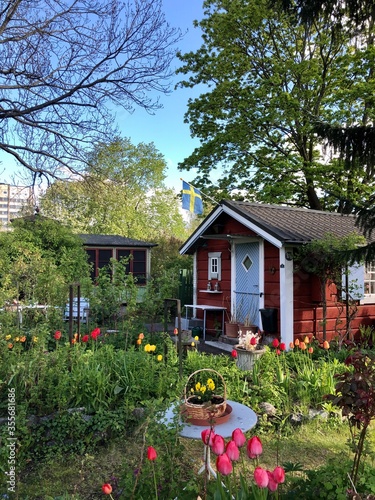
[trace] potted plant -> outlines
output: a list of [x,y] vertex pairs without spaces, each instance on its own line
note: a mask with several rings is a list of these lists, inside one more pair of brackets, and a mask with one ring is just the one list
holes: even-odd
[[227,321],[225,323],[225,336],[232,338],[237,338],[239,334],[240,326],[240,321],[242,317],[242,298],[239,304],[232,307],[229,297],[227,297],[227,302],[229,303],[226,310],[227,317]]
[[258,329],[256,332],[250,330],[240,331],[239,336],[239,343],[234,347],[237,353],[237,357],[236,359],[238,368],[245,370],[252,370],[256,361],[264,354],[265,350],[264,346],[260,343],[261,339],[261,336]]
[[211,369],[202,369],[194,372],[190,375],[185,386],[184,393],[184,402],[182,406],[181,412],[184,417],[189,420],[202,420],[208,422],[214,418],[218,418],[224,414],[226,409],[226,385],[221,374]]

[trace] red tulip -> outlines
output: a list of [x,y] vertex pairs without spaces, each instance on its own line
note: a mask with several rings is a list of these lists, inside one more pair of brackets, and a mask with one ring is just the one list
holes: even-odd
[[249,458],[255,458],[262,454],[262,444],[260,439],[256,436],[250,438],[247,445],[247,454]]
[[100,330],[99,328],[95,328],[91,333],[91,339],[92,337],[95,341],[97,338],[100,334]]
[[89,335],[84,335],[81,340],[83,341],[81,342],[88,342],[89,338]]
[[156,460],[157,456],[157,453],[155,449],[151,446],[149,446],[147,452],[147,456],[148,460],[152,461]]
[[228,442],[226,446],[225,452],[228,456],[231,461],[235,461],[239,460],[240,456],[240,452],[239,449],[236,444],[233,440],[232,440]]
[[225,449],[225,443],[224,439],[221,435],[217,434],[215,434],[211,447],[211,449],[215,455],[221,455],[224,453]]
[[110,484],[108,483],[102,485],[102,491],[103,493],[108,495],[112,493],[112,488]]
[[279,484],[284,483],[285,479],[285,472],[283,468],[279,466],[277,466],[272,473],[275,481]]
[[237,356],[237,352],[234,348],[231,352],[231,356],[234,358],[237,358],[238,354]]
[[231,461],[226,453],[222,453],[224,454],[219,455],[216,460],[216,467],[219,473],[225,476],[230,474],[233,470],[233,467]]
[[268,478],[268,490],[272,492],[274,492],[277,490],[278,484],[275,480],[272,473],[271,472],[267,470]]
[[254,337],[253,336],[250,340],[250,344],[253,345],[253,346],[257,344],[257,339]]
[[272,346],[275,348],[277,348],[279,345],[279,340],[276,338],[274,338],[272,342]]
[[254,479],[258,487],[262,488],[266,488],[267,487],[269,482],[269,478],[268,474],[266,470],[260,467],[256,467],[254,471]]
[[243,432],[240,428],[236,428],[232,433],[232,440],[234,441],[238,448],[240,448],[245,444],[246,440],[246,438]]
[[54,336],[55,340],[59,340],[60,339],[62,334],[61,335],[61,331],[55,331]]
[[201,433],[201,437],[204,444],[207,445],[212,446],[215,433],[212,428],[211,430],[210,428],[208,429],[204,429]]
[[282,342],[282,343],[279,344],[279,347],[280,351],[285,351],[286,349],[286,344]]

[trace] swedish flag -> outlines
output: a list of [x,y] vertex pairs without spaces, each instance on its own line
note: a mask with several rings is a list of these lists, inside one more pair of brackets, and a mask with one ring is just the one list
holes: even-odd
[[198,189],[183,181],[182,192],[182,208],[199,215],[203,213],[203,205],[202,200],[201,193]]

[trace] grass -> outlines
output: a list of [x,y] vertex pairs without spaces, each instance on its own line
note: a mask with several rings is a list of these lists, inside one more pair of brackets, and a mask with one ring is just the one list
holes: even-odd
[[[66,498],[92,500],[104,498],[101,492],[101,485],[106,482],[115,482],[114,478],[120,478],[123,470],[132,467],[140,455],[142,442],[136,438],[123,439],[119,437],[108,446],[100,448],[95,454],[87,454],[81,457],[73,456],[66,456],[46,461],[36,464],[30,464],[19,479],[18,486],[19,490],[18,495],[13,497],[21,500],[46,500],[67,494]],[[324,463],[331,457],[348,453],[347,442],[349,435],[347,426],[343,424],[335,427],[326,422],[316,420],[305,424],[295,429],[287,426],[284,432],[280,435],[270,432],[259,435],[256,428],[251,434],[258,434],[263,442],[264,453],[260,458],[261,465],[272,470],[278,461],[281,465],[286,462],[299,463],[306,469],[315,468]],[[193,468],[197,472],[202,464],[202,455],[203,447],[201,441],[181,438],[181,444],[186,467]],[[122,498],[128,498],[124,492]],[[253,465],[248,459],[249,467]]]

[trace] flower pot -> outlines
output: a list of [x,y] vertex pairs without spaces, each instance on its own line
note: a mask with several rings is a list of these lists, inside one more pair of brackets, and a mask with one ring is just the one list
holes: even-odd
[[244,349],[238,346],[234,346],[237,353],[236,363],[237,361],[237,367],[242,370],[252,370],[256,362],[265,352],[265,348],[252,350],[252,351]]
[[232,323],[226,322],[225,325],[225,335],[228,337],[233,338],[237,338],[238,336],[239,327],[238,323]]

